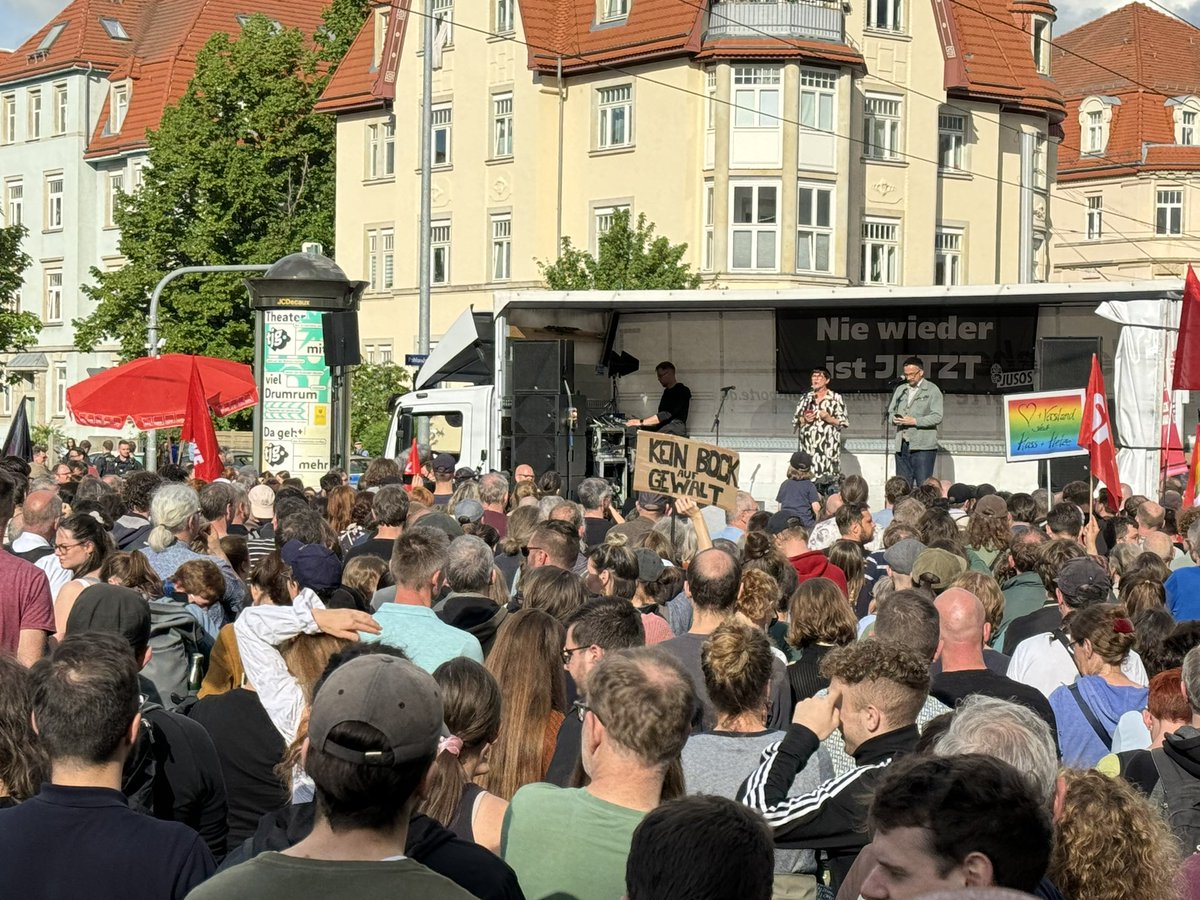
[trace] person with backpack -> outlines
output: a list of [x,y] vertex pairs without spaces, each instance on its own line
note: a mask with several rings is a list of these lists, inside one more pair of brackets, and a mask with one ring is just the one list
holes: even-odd
[[[217,861],[225,855],[227,842],[227,804],[225,787],[215,746],[203,726],[143,697],[140,709],[141,726],[123,767],[122,790],[132,808],[158,819],[185,823],[200,835]],[[99,584],[82,590],[66,622],[66,636],[86,632],[105,632],[119,635],[126,640],[142,672],[151,659],[152,617],[150,606],[138,591],[117,585]],[[184,611],[183,618],[196,622]]]

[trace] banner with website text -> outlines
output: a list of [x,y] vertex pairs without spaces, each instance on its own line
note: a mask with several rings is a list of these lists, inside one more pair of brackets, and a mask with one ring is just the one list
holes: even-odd
[[925,375],[945,393],[991,394],[1027,391],[1033,387],[1038,313],[1035,305],[1009,310],[970,306],[946,310],[930,308],[913,313],[900,308],[870,308],[838,314],[805,310],[778,310],[776,314],[776,389],[783,394],[808,392],[812,368],[825,367],[832,373],[832,389],[842,393],[889,392],[901,379],[904,359],[916,355],[925,362]]

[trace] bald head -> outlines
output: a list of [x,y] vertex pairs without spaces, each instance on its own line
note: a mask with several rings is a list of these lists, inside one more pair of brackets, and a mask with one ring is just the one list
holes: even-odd
[[940,637],[943,644],[968,644],[978,647],[983,641],[986,616],[982,602],[973,594],[962,588],[951,588],[937,597],[935,603],[939,616]]
[[826,500],[825,507],[826,515],[832,517],[838,512],[844,504],[843,497],[839,494],[833,494]]
[[1136,517],[1140,532],[1144,534],[1160,529],[1165,521],[1165,510],[1161,505],[1153,501],[1147,500],[1138,507]]
[[722,613],[731,612],[736,604],[741,577],[741,567],[737,560],[724,550],[713,548],[698,552],[688,567],[687,576],[687,588],[695,608]]
[[26,496],[23,506],[24,531],[41,536],[48,541],[52,541],[63,509],[62,502],[56,491],[43,490],[30,493]]
[[1153,553],[1165,562],[1171,562],[1174,557],[1175,549],[1170,537],[1159,531],[1151,531],[1142,535],[1142,544],[1145,551]]

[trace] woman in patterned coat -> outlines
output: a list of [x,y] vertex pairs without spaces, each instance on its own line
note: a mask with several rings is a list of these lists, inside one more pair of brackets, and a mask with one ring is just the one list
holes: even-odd
[[817,478],[828,475],[835,476],[840,473],[841,432],[850,424],[843,397],[829,389],[831,374],[826,368],[813,368],[811,375],[811,390],[803,397],[794,414],[793,425],[799,431],[799,447],[811,455],[813,462],[813,475]]

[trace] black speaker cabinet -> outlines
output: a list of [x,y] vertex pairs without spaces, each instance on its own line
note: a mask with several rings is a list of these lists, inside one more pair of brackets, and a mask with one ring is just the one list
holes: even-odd
[[566,403],[565,396],[553,392],[537,393],[518,392],[514,395],[512,413],[512,431],[514,435],[554,435],[564,428],[560,421],[566,417]]
[[563,381],[574,385],[574,344],[568,341],[512,341],[510,345],[510,368],[513,393],[530,392],[551,392],[557,394],[563,390]]
[[324,351],[326,365],[330,368],[359,365],[361,361],[357,310],[322,313],[322,320]]
[[[1099,337],[1084,338],[1044,338],[1039,341],[1038,370],[1040,390],[1059,390],[1086,388],[1090,377],[1092,355],[1101,355],[1101,341]],[[1044,460],[1040,465],[1040,484],[1045,486],[1045,466],[1049,464],[1051,488],[1056,492],[1071,481],[1089,482],[1089,456],[1081,455]],[[1115,414],[1110,401],[1110,420],[1115,433]]]

